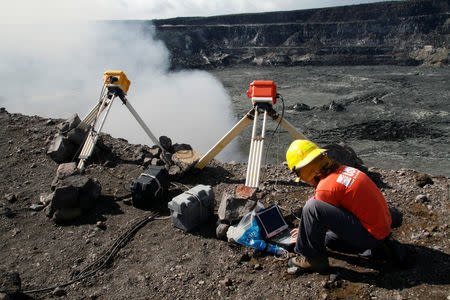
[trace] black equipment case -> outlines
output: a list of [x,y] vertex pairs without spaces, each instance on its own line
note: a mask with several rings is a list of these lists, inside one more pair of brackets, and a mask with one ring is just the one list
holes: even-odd
[[132,182],[131,186],[132,200],[133,206],[140,207],[155,207],[163,205],[167,205],[167,203],[162,203],[166,195],[169,182],[169,178],[167,170],[162,166],[149,166],[145,172]]

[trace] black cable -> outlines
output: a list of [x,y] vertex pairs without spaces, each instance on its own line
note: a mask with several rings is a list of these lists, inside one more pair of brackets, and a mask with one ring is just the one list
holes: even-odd
[[266,151],[264,160],[264,164],[265,166],[267,162],[267,158],[270,148],[271,144],[276,133],[279,127],[284,116],[285,108],[284,99],[281,94],[277,94],[281,100],[282,104],[282,109],[281,116],[274,131],[272,133],[269,141],[266,147]]
[[[43,292],[49,291],[54,289],[59,288],[65,287],[93,275],[106,265],[119,250],[121,248],[126,244],[137,231],[157,216],[157,214],[152,212],[144,218],[136,223],[128,230],[117,239],[108,250],[104,252],[104,254],[91,264],[85,268],[81,271],[78,277],[68,282],[50,287],[38,289],[21,291],[22,293],[27,294]],[[12,291],[0,290],[0,293],[8,293]],[[94,270],[88,271],[93,268]]]

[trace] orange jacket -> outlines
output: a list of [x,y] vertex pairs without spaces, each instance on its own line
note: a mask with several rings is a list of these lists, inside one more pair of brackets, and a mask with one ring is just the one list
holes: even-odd
[[391,222],[392,222],[390,213],[385,199],[381,192],[372,180],[364,173],[357,169],[346,166],[341,166],[337,171],[320,180],[315,191],[315,198],[333,205],[347,210],[357,217],[361,223],[371,235],[380,240],[386,237],[390,232]]

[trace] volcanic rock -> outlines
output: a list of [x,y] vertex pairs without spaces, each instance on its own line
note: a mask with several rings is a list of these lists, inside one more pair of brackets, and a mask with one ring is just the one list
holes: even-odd
[[185,172],[191,168],[202,156],[201,154],[193,150],[179,150],[173,154],[171,158],[173,162],[174,163],[180,167],[183,172]]
[[151,157],[158,157],[161,153],[161,148],[159,146],[155,145],[154,146],[150,148],[148,152],[153,156]]
[[218,216],[220,221],[225,222],[231,224],[234,222],[238,221],[245,215],[251,211],[256,206],[257,202],[253,200],[251,200],[244,198],[238,198],[234,196],[231,196],[227,194],[224,194],[220,203],[218,211]]
[[173,153],[172,142],[172,141],[169,137],[165,136],[160,136],[159,139],[160,144],[162,148],[171,153]]
[[49,155],[55,162],[59,163],[63,163],[71,160],[75,154],[76,148],[74,144],[70,142],[68,138],[61,134],[56,134],[51,142],[47,151],[47,155]]
[[174,143],[176,144],[173,144],[172,148],[174,153],[180,151],[185,151],[192,150],[194,149],[190,146],[192,145],[181,143],[183,144]]
[[293,108],[294,110],[299,111],[307,111],[311,110],[310,106],[306,105],[308,104],[300,103],[298,103],[293,106]]
[[336,103],[335,101],[331,101],[329,105],[324,107],[326,108],[325,109],[333,111],[340,112],[345,110],[345,106],[344,105],[340,103]]
[[427,174],[421,173],[419,173],[415,175],[416,185],[423,188],[424,186],[428,184],[432,184],[434,183],[431,177]]
[[66,133],[73,129],[79,125],[81,121],[77,114],[73,114],[71,117],[59,124],[58,123],[58,128],[62,133]]
[[87,135],[87,131],[80,127],[76,127],[72,129],[67,133],[67,137],[70,142],[76,145],[82,145],[85,141]]
[[56,185],[48,214],[51,218],[54,212],[54,220],[58,223],[72,221],[81,215],[83,210],[89,209],[95,206],[95,202],[100,195],[101,189],[100,183],[96,180],[83,175],[73,175],[60,180],[59,179]]
[[56,174],[56,179],[58,179],[58,180],[67,178],[67,177],[75,175],[79,173],[79,170],[77,169],[77,165],[75,162],[71,162],[69,163],[63,163],[59,165]]
[[354,167],[366,173],[368,168],[363,165],[363,161],[359,158],[354,150],[343,142],[337,144],[332,144],[324,146],[325,149],[327,149],[327,156],[332,159],[335,160],[341,164],[349,166]]

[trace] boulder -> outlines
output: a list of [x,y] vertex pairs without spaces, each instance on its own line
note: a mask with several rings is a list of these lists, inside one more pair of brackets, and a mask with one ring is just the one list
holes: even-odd
[[326,109],[333,111],[334,111],[338,112],[343,111],[345,110],[345,106],[344,105],[340,103],[336,103],[335,101],[331,101],[327,108]]
[[57,185],[55,189],[51,203],[52,208],[56,210],[62,208],[70,208],[77,207],[79,203],[78,200],[79,189],[68,182],[60,181]]
[[431,185],[435,183],[434,182],[431,177],[430,175],[423,173],[418,173],[414,176],[416,184],[416,185],[422,188],[426,185],[429,184]]
[[68,132],[79,125],[81,121],[77,114],[73,114],[71,117],[59,124],[58,123],[58,128],[62,133],[66,133]]
[[235,197],[225,193],[222,198],[218,211],[218,216],[220,221],[225,222],[231,224],[234,222],[239,221],[244,215],[248,213],[256,206],[257,202],[253,200],[250,200],[245,198],[241,198]]
[[85,209],[89,209],[94,207],[96,203],[96,201],[99,197],[101,193],[101,186],[98,180],[96,179],[88,178],[88,179],[85,183],[80,189],[79,198],[79,202],[80,208]]
[[82,211],[81,208],[63,208],[55,210],[55,211],[53,215],[53,219],[56,223],[60,224],[63,223],[70,222],[78,218],[82,215]]
[[57,181],[54,191],[52,194],[51,203],[47,211],[47,217],[53,217],[56,223],[60,223],[72,221],[80,216],[83,211],[94,207],[98,198],[101,193],[101,186],[97,179],[93,179],[83,175],[73,175]]
[[153,147],[152,145],[152,149],[151,147],[148,152],[154,157],[156,157],[160,156],[161,152],[161,148],[159,146],[155,145]]
[[307,111],[311,110],[310,106],[307,105],[303,103],[296,103],[293,107],[294,110],[299,111]]
[[192,147],[188,144],[182,144],[184,143],[180,144],[177,143],[173,144],[172,148],[174,153],[179,151],[186,150],[193,150]]
[[72,129],[67,133],[67,137],[70,142],[76,145],[80,145],[84,144],[87,135],[87,131],[86,131],[79,127],[76,127]]
[[159,139],[160,144],[162,148],[171,153],[173,152],[172,144],[172,140],[169,137],[165,136],[160,136]]
[[62,163],[71,161],[76,152],[76,148],[74,144],[70,142],[68,138],[61,134],[56,134],[51,142],[47,151],[47,155],[54,161],[58,163]]
[[181,176],[183,173],[180,167],[176,165],[173,165],[169,167],[168,173],[172,178],[176,178],[181,177]]
[[136,164],[141,164],[148,153],[145,147],[141,145],[138,145],[130,154],[127,159],[128,161],[138,163]]
[[327,145],[323,148],[327,149],[327,154],[329,158],[335,160],[341,164],[349,166],[354,167],[364,172],[368,171],[367,167],[363,166],[363,161],[358,157],[353,149],[344,143],[342,142],[338,144],[333,144]]
[[69,163],[63,163],[58,166],[56,173],[56,178],[59,179],[64,179],[70,176],[71,176],[75,175],[79,173],[79,170],[77,169],[77,165],[75,162],[71,162]]
[[201,154],[193,150],[179,150],[173,154],[171,158],[174,164],[178,165],[181,169],[182,171],[186,171],[190,169],[194,164],[198,162],[202,156]]

